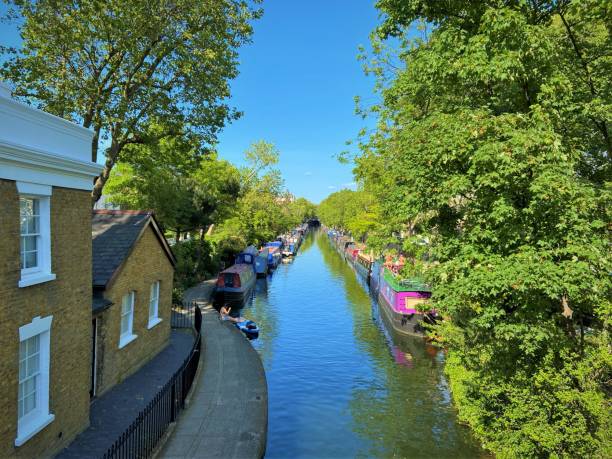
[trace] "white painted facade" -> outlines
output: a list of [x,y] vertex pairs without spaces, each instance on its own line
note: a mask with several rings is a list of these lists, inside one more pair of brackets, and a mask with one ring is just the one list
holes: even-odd
[[0,81],[0,178],[43,185],[58,186],[77,189],[91,190],[94,178],[102,171],[102,166],[91,162],[91,148],[93,132],[68,121],[14,100],[7,85]]

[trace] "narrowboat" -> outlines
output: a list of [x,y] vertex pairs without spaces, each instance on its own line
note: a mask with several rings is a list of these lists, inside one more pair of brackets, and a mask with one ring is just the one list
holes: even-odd
[[282,256],[281,252],[282,242],[280,241],[273,242],[268,242],[262,249],[260,253],[266,257],[269,270],[270,269],[275,269],[281,261]]
[[248,264],[252,265],[255,272],[258,277],[266,277],[268,270],[268,265],[266,256],[262,255],[254,246],[249,246],[241,253],[236,257],[235,264]]
[[373,256],[366,254],[364,250],[360,250],[357,254],[354,265],[357,271],[364,279],[369,280],[371,276],[372,269],[373,263]]
[[282,255],[285,257],[290,257],[295,256],[299,247],[299,239],[293,236],[289,236],[285,238],[284,250],[282,251]]
[[259,252],[255,259],[255,261],[256,273],[257,277],[264,277],[268,274],[269,268],[268,264],[268,260],[266,256],[260,253]]
[[219,273],[216,285],[216,289],[217,293],[222,294],[224,300],[241,300],[250,293],[254,286],[256,279],[256,275],[252,265],[248,264],[235,264]]
[[380,284],[380,279],[382,264],[380,260],[374,260],[372,263],[370,273],[370,287],[371,291],[377,294],[379,290]]
[[256,248],[252,246],[249,246],[236,256],[235,260],[235,264],[246,264],[252,266],[252,268],[256,273],[256,259],[259,254]]
[[395,331],[402,334],[423,336],[425,330],[421,322],[434,322],[437,314],[433,310],[426,313],[419,312],[416,305],[426,302],[431,296],[431,288],[418,279],[401,279],[385,266],[380,266],[380,274],[376,277],[379,284],[379,290],[378,297],[380,308]]

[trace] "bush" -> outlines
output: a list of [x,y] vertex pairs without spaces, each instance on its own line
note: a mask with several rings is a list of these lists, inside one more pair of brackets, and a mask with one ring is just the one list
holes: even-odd
[[215,275],[218,271],[219,265],[218,259],[215,255],[213,246],[208,240],[192,239],[187,241],[179,242],[173,247],[173,251],[177,259],[174,278],[175,290],[174,296],[178,298],[184,290],[195,285],[200,282]]

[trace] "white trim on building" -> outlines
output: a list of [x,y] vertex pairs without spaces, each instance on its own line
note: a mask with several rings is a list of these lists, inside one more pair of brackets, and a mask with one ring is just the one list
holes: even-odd
[[51,186],[58,186],[76,189],[90,190],[93,184],[93,180],[101,171],[103,166],[90,161],[93,132],[73,123],[12,99],[6,86],[2,85],[0,93],[0,179],[5,179]]
[[18,418],[17,435],[14,446],[21,446],[54,420],[55,416],[49,411],[50,361],[50,334],[53,315],[42,318],[39,316],[34,318],[32,322],[19,328],[19,337],[20,343],[19,364]]
[[20,201],[20,223],[21,231],[20,242],[21,264],[21,277],[18,284],[21,288],[53,280],[57,277],[51,271],[50,197],[52,193],[52,187],[44,185],[21,182],[16,182]]
[[131,292],[123,296],[121,307],[120,332],[119,347],[120,349],[136,339],[137,335],[133,334],[133,322],[135,298],[135,292],[131,290]]
[[149,307],[148,324],[148,329],[150,329],[163,321],[159,316],[159,309],[160,287],[160,281],[156,281],[151,284],[150,293]]

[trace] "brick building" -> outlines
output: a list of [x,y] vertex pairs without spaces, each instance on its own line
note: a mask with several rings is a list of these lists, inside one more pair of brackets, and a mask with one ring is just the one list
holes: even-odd
[[90,161],[92,132],[67,121],[13,100],[7,87],[0,82],[0,419],[0,457],[50,457],[73,440],[89,423],[91,355],[91,294],[92,278],[91,201],[90,194],[93,178],[99,174],[102,167]]
[[100,395],[136,371],[166,346],[170,336],[172,290],[175,259],[152,213],[140,211],[94,210],[92,224],[93,250],[93,299],[92,304],[93,348],[92,395]]

